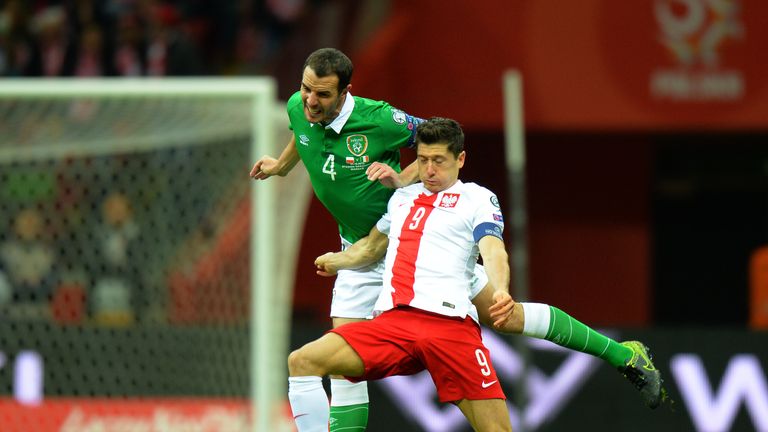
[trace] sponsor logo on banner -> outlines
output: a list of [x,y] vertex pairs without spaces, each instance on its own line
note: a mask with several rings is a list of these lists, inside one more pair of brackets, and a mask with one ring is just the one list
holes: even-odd
[[636,3],[601,0],[597,25],[599,36],[596,42],[602,46],[601,52],[612,84],[631,100],[633,106],[662,121],[674,124],[696,124],[718,122],[730,123],[740,121],[739,108],[749,110],[764,103],[764,91],[768,81],[768,62],[764,61],[764,41],[768,40],[768,26],[764,24],[765,8],[759,0],[755,3],[744,0],[652,0]]
[[657,98],[684,101],[693,100],[731,101],[741,99],[745,91],[745,81],[742,71],[725,61],[726,50],[737,44],[745,37],[744,25],[740,17],[740,1],[713,0],[689,0],[684,2],[669,0],[655,0],[654,5],[654,13],[658,29],[657,39],[674,63],[670,65],[657,67],[651,72],[649,86],[652,96]]
[[721,378],[717,380],[711,381],[703,359],[698,355],[690,353],[674,355],[670,362],[670,371],[677,384],[683,401],[697,430],[704,431],[721,431],[734,430],[732,427],[738,412],[743,409],[748,413],[757,431],[768,431],[768,382],[759,358],[751,354],[735,354],[730,360]]
[[[162,398],[110,399],[105,397],[97,398],[50,398],[36,405],[26,406],[8,399],[0,399],[0,415],[3,419],[3,431],[11,432],[31,430],[42,432],[79,432],[90,431],[117,432],[121,431],[144,432],[186,432],[190,431],[211,432],[249,432],[255,429],[251,417],[252,403],[245,399],[203,398]],[[279,409],[281,415],[277,421],[279,430],[291,430],[293,423],[288,405],[284,403]],[[16,429],[10,425],[25,425]]]
[[[667,379],[667,389],[678,389],[672,393],[677,408],[686,413],[688,420],[669,427],[654,430],[675,431],[679,430],[724,431],[747,430],[768,431],[768,384],[764,363],[759,354],[737,353],[726,355],[724,368],[718,361],[696,353],[677,353],[669,357],[669,363],[656,361]],[[560,413],[569,405],[584,408],[586,394],[593,398],[596,390],[585,388],[589,383],[601,379],[595,374],[600,367],[620,392],[631,396],[632,405],[641,403],[630,388],[622,389],[627,383],[613,371],[608,371],[604,362],[596,357],[569,350],[540,339],[527,339],[527,348],[538,355],[559,354],[563,358],[554,370],[539,369],[535,361],[525,369],[523,355],[494,332],[483,328],[483,340],[493,358],[493,364],[502,385],[510,398],[506,402],[514,430],[535,431],[554,423]],[[377,381],[408,418],[413,418],[426,432],[461,432],[466,430],[466,421],[459,409],[442,407],[436,401],[436,392],[433,381],[426,371],[412,376],[396,376]],[[528,396],[526,406],[516,406],[509,391],[527,381]],[[586,406],[603,403],[603,390],[599,390],[600,401],[587,401]],[[613,332],[603,330],[603,334],[616,338]]]

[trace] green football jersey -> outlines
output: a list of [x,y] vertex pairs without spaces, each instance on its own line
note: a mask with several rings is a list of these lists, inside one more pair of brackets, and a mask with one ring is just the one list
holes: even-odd
[[376,101],[360,97],[353,97],[354,108],[349,97],[338,117],[329,125],[313,124],[307,121],[304,115],[300,92],[296,92],[288,101],[287,110],[291,128],[294,134],[298,153],[308,172],[315,194],[332,215],[338,224],[340,236],[352,243],[365,236],[386,211],[387,203],[393,191],[376,181],[368,181],[365,170],[376,161],[389,165],[400,173],[400,148],[414,146],[416,127],[423,119],[411,116],[382,101]]

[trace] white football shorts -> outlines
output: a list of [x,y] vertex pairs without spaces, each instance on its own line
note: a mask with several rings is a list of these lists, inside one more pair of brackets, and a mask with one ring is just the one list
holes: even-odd
[[[384,267],[384,258],[378,262],[364,268],[353,270],[340,270],[337,275],[333,290],[330,317],[368,319],[372,318],[374,306],[383,286],[382,284]],[[474,298],[488,284],[488,278],[483,266],[476,263],[475,273],[470,286],[470,298]],[[342,239],[342,250],[351,245],[346,241]]]

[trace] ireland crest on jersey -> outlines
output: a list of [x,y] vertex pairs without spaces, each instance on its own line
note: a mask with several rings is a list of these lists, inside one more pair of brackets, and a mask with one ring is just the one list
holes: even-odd
[[368,145],[368,140],[366,136],[357,134],[359,135],[351,135],[346,139],[348,150],[355,156],[362,156],[366,152]]

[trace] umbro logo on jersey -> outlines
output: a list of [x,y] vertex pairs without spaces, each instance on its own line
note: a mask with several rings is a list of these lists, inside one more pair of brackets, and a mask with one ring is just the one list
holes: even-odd
[[445,193],[442,198],[440,202],[439,207],[444,208],[454,208],[459,200],[460,194]]
[[496,380],[486,383],[484,380],[482,383],[482,388],[486,389],[487,388],[491,386],[497,382],[497,380]]
[[299,136],[300,145],[301,144],[305,146],[308,146],[309,142],[309,138],[305,135],[304,136],[303,134]]

